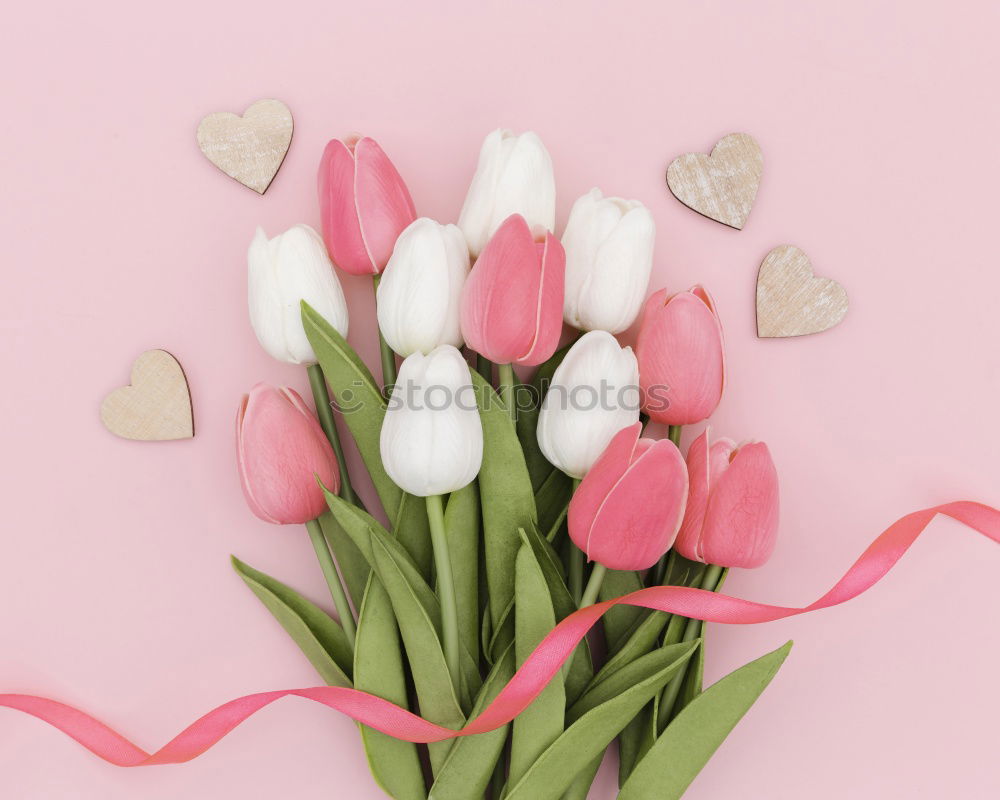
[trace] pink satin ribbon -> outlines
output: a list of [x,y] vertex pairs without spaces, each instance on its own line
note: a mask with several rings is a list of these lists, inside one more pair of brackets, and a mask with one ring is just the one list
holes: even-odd
[[531,703],[598,619],[613,605],[632,605],[727,624],[751,624],[770,621],[833,606],[852,599],[879,581],[894,565],[937,514],[947,515],[1000,543],[1000,511],[975,502],[954,502],[909,514],[893,524],[875,540],[835,586],[815,602],[802,608],[767,605],[697,589],[681,587],[652,587],[582,609],[565,618],[543,640],[492,703],[459,731],[441,727],[385,700],[354,689],[323,687],[265,692],[237,698],[209,712],[151,755],[96,719],[63,703],[35,696],[12,694],[0,695],[0,704],[42,719],[111,764],[127,767],[186,762],[202,754],[237,726],[264,706],[289,695],[302,697],[335,709],[362,723],[398,738],[416,742],[430,742],[490,731],[508,723]]

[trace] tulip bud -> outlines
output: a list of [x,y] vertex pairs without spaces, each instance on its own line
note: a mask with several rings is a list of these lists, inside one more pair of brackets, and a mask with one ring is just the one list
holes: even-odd
[[300,301],[305,300],[346,338],[348,330],[348,313],[346,300],[321,238],[313,229],[305,225],[297,225],[269,240],[259,226],[248,250],[248,297],[250,321],[259,341],[267,353],[276,359],[294,364],[315,363],[317,359],[303,329],[301,318]]
[[253,513],[262,520],[276,524],[303,524],[321,515],[328,507],[318,481],[335,494],[340,489],[340,476],[333,450],[317,421],[299,395],[289,388],[278,388],[261,383],[244,396],[237,415],[237,449],[239,473],[244,494]]
[[497,363],[535,365],[545,362],[556,350],[562,330],[561,307],[565,265],[563,248],[551,233],[546,233],[536,240],[523,217],[515,215],[507,219],[491,238],[473,267],[463,291],[461,306],[462,332],[468,347]]
[[333,140],[326,145],[319,168],[318,189],[323,236],[332,259],[341,268],[352,275],[380,274],[390,258],[397,237],[416,217],[414,205],[403,179],[380,146],[370,137]]
[[656,441],[640,437],[642,424],[636,423],[617,433],[586,476],[573,496],[568,511],[569,534],[573,541],[591,560],[615,570],[642,570],[651,567],[673,544],[684,514],[688,488],[687,467],[677,447],[668,439]]
[[690,486],[687,508],[675,546],[676,551],[687,558],[726,567],[758,568],[768,560],[775,546],[779,514],[779,494],[777,473],[766,443],[752,442],[737,446],[732,440],[724,438],[710,443],[708,429],[691,444],[687,458]]
[[542,404],[537,431],[539,446],[548,461],[572,477],[581,479],[591,468],[617,432],[639,420],[638,389],[639,376],[636,358],[629,347],[622,348],[611,334],[603,331],[593,331],[583,335],[570,349],[556,371]]
[[380,440],[381,457],[387,474],[404,491],[417,496],[441,495],[455,491],[469,484],[478,475],[483,455],[483,433],[468,365],[458,350],[451,345],[442,345],[426,355],[416,351],[403,360],[382,425]]
[[637,355],[639,362],[644,411],[655,421],[669,425],[685,425],[699,422],[709,417],[719,404],[725,383],[725,371],[722,328],[712,298],[704,288],[695,285],[691,290],[668,296],[665,289],[653,294],[646,303],[637,342]]
[[460,299],[470,267],[469,253],[462,232],[453,224],[443,225],[426,218],[419,218],[406,228],[399,237],[377,289],[377,313],[379,328],[392,350],[404,357],[418,351],[426,354],[444,343],[460,348],[463,341],[461,330]]
[[550,231],[555,227],[555,184],[551,158],[538,136],[533,131],[517,135],[508,130],[499,129],[488,134],[482,146],[477,167],[459,217],[458,225],[464,233],[473,256],[478,256],[489,238],[507,218],[514,214],[522,215],[530,226],[539,226]]
[[604,198],[600,190],[595,188],[574,202],[562,239],[566,254],[566,289],[564,303],[564,318],[569,325],[582,330],[605,330],[611,333],[622,332],[634,322],[645,298],[652,267],[655,227],[651,213],[640,202],[614,197]]

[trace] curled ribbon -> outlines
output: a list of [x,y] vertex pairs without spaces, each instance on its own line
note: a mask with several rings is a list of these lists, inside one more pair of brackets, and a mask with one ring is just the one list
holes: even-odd
[[258,710],[286,696],[303,697],[344,713],[352,719],[400,739],[423,743],[487,732],[510,722],[534,700],[594,624],[613,605],[631,605],[726,624],[752,624],[776,620],[840,604],[866,591],[888,572],[938,513],[951,517],[1000,544],[1000,511],[982,504],[962,500],[915,512],[901,518],[876,538],[838,583],[818,600],[802,608],[768,605],[688,587],[653,587],[583,608],[565,618],[547,635],[490,705],[460,730],[446,729],[383,699],[358,690],[335,687],[321,687],[264,692],[235,699],[207,713],[152,755],[93,717],[57,701],[29,695],[0,694],[0,707],[10,707],[44,720],[109,763],[125,767],[186,762],[202,754]]

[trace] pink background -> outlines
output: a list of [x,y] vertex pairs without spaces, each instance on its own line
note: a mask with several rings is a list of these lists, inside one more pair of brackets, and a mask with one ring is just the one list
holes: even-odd
[[[421,214],[455,220],[484,134],[496,126],[537,130],[554,156],[561,226],[573,199],[594,185],[647,203],[659,224],[654,286],[708,285],[717,298],[727,333],[730,385],[714,423],[720,432],[769,442],[783,480],[782,536],[773,560],[758,572],[733,574],[727,589],[744,597],[800,605],[823,593],[881,529],[906,511],[959,497],[1000,504],[997,215],[999,15],[994,3],[900,3],[702,2],[427,2],[197,3],[180,0],[154,13],[144,4],[19,4],[5,19],[0,55],[5,85],[0,341],[2,457],[0,559],[0,690],[42,693],[89,709],[148,747],[158,746],[206,710],[241,693],[318,683],[312,669],[228,566],[230,552],[326,601],[322,581],[303,531],[260,524],[244,506],[234,467],[232,424],[239,395],[259,379],[306,388],[304,372],[272,361],[257,347],[245,311],[245,250],[256,224],[273,234],[299,221],[317,224],[313,174],[325,140],[357,130],[377,136],[405,175]],[[1000,551],[958,525],[940,520],[884,584],[848,606],[777,624],[711,630],[709,680],[794,636],[797,645],[780,676],[690,789],[690,798],[980,798],[1000,794],[997,752]],[[291,699],[267,710],[192,765],[127,771],[105,765],[44,724],[0,710],[0,794],[12,798],[376,798],[353,724],[319,707]],[[841,280],[852,298],[847,321],[827,334],[799,340],[757,341],[752,300],[757,265],[770,248],[784,242],[805,248],[819,273]],[[127,381],[132,358],[154,346],[176,353],[190,377],[198,432],[194,440],[156,445],[121,441],[103,430],[96,414],[103,394]],[[753,132],[765,151],[764,181],[746,229],[739,233],[697,216],[668,195],[662,176],[672,156],[702,150],[733,129]],[[262,96],[283,99],[297,124],[288,159],[262,198],[222,175],[199,154],[193,132],[204,113],[241,109]],[[371,296],[365,281],[348,278],[354,344],[374,364]],[[607,764],[592,797],[614,797]]]

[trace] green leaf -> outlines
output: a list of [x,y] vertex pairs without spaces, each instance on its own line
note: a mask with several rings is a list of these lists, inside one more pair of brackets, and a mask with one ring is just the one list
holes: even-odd
[[[406,708],[408,704],[406,678],[401,642],[390,599],[384,588],[375,575],[370,573],[368,585],[360,606],[354,665],[355,687]],[[417,746],[362,725],[360,731],[370,769],[377,783],[389,796],[398,800],[426,800],[425,784]]]
[[[430,800],[466,800],[473,797],[482,797],[490,781],[494,767],[502,754],[509,730],[509,724],[486,733],[462,737],[456,740],[430,791]],[[510,645],[498,660],[488,676],[477,698],[471,716],[476,716],[494,699],[513,676],[515,670],[514,645]]]
[[619,787],[624,785],[636,765],[651,747],[658,734],[656,722],[656,716],[658,712],[658,698],[654,698],[651,703],[647,703],[639,713],[629,723],[619,736]]
[[371,570],[367,560],[331,513],[325,513],[319,517],[319,522],[325,538],[329,544],[346,585],[347,590],[355,608],[359,608],[363,600]]
[[406,498],[405,494],[389,477],[382,465],[379,440],[387,405],[369,369],[343,337],[322,316],[303,301],[301,314],[303,326],[346,423],[353,437],[384,508],[400,540],[410,553],[426,578],[430,576],[431,552],[427,522],[422,502]]
[[375,565],[375,557],[372,547],[372,537],[377,535],[396,556],[401,568],[413,586],[422,604],[428,609],[437,604],[437,599],[408,550],[373,517],[365,511],[330,492],[324,486],[323,490],[330,511],[345,533],[350,538],[360,554],[373,569]]
[[[564,580],[561,562],[551,545],[541,537],[536,529],[532,527],[524,531],[531,545],[546,582],[557,621],[560,621],[577,609]],[[593,668],[590,650],[586,640],[582,640],[570,660],[565,679],[567,702],[572,703],[580,696],[593,677]]]
[[587,800],[592,785],[598,771],[603,761],[605,753],[603,752],[598,756],[578,774],[562,797],[562,800]]
[[634,662],[624,667],[608,678],[588,689],[585,693],[567,712],[567,720],[573,722],[579,719],[595,707],[611,700],[625,692],[651,672],[655,672],[668,665],[677,664],[678,668],[689,660],[698,645],[698,641],[672,645],[661,648],[638,659]]
[[[512,786],[521,778],[530,766],[563,732],[566,697],[561,673],[557,673],[550,682],[532,702],[513,722],[513,733],[508,780]],[[544,576],[526,536],[516,558],[515,577],[515,649],[517,664],[519,668],[542,640],[555,626],[555,615]]]
[[425,580],[430,582],[432,574],[433,550],[430,537],[429,524],[426,511],[426,499],[404,493],[398,512],[393,522],[393,535],[403,546]]
[[732,672],[694,699],[667,728],[634,770],[619,794],[619,800],[676,800],[681,797],[698,773],[772,680],[790,651],[793,642],[789,642],[780,648]]
[[[423,577],[407,551],[378,521],[362,510],[324,489],[327,502],[333,514],[357,547],[362,556],[368,560],[373,569],[377,569],[377,551],[373,544],[377,542],[392,555],[396,568],[403,577],[408,589],[431,621],[439,640],[442,634],[441,612],[438,597]],[[477,656],[463,647],[461,655],[461,664],[463,673],[462,696],[467,705],[481,684]]]
[[332,686],[351,687],[352,651],[346,635],[338,623],[322,610],[290,587],[248,565],[232,555],[231,560],[235,570],[296,643],[326,683]]
[[483,514],[485,560],[491,613],[495,628],[514,595],[514,566],[520,543],[518,529],[537,524],[537,519],[531,482],[514,426],[499,395],[474,371],[472,376],[479,405],[484,438],[484,457],[479,477]]
[[[679,692],[675,703],[672,717],[676,717],[702,690],[704,667],[704,654],[705,648],[703,644],[694,655],[686,668]],[[704,623],[702,622],[699,626],[697,635],[704,643]]]
[[304,329],[342,413],[343,418],[351,432],[388,517],[394,519],[398,511],[403,493],[388,476],[381,462],[379,440],[386,404],[381,392],[367,366],[341,335],[316,311],[303,301],[301,308],[301,317]]
[[479,646],[479,553],[480,527],[480,502],[477,482],[473,482],[449,496],[445,510],[445,526],[457,599],[460,638],[474,660],[478,660]]
[[[650,613],[648,610],[632,606],[619,605],[607,610],[602,619],[609,653],[615,651],[628,633],[642,618]],[[615,598],[645,588],[638,572],[630,571],[607,570],[598,598],[602,601]]]
[[508,794],[506,800],[540,800],[544,798],[559,798],[571,785],[579,773],[594,761],[627,723],[686,662],[696,645],[688,643],[665,655],[665,651],[659,651],[646,657],[642,663],[647,669],[636,681],[619,693],[601,702],[599,694],[582,698],[573,708],[580,716],[538,759]]
[[660,612],[656,612],[643,619],[635,628],[615,653],[607,660],[593,680],[591,685],[595,685],[631,662],[653,650],[661,633],[671,619],[671,615]]
[[554,541],[557,537],[558,530],[565,521],[566,512],[572,495],[572,479],[560,470],[552,467],[550,472],[536,492],[535,497],[535,502],[539,519],[539,529],[549,541]]
[[[374,538],[372,544],[376,565],[376,574],[389,595],[403,640],[421,713],[424,718],[443,726],[458,730],[464,723],[465,716],[457,697],[452,677],[449,673],[437,631],[430,617],[411,588],[393,554],[380,539]],[[432,768],[435,774],[440,770],[454,740],[447,740],[429,745]]]

